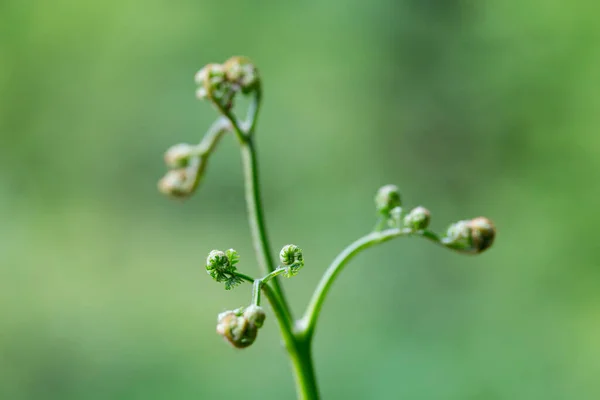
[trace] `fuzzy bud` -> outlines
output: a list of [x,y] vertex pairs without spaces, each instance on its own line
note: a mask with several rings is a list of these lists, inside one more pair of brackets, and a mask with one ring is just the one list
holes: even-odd
[[195,83],[200,86],[204,84],[207,79],[211,85],[216,85],[223,81],[225,76],[225,72],[223,66],[219,64],[209,64],[205,66],[195,74],[194,79]]
[[230,249],[225,252],[218,250],[212,250],[209,254],[206,261],[206,271],[216,282],[225,282],[225,289],[229,290],[242,283],[242,279],[236,274],[236,265],[239,261],[239,255],[234,249]]
[[239,308],[235,310],[229,311],[219,314],[217,326],[216,330],[218,334],[224,337],[224,339],[237,348],[244,348],[249,346],[256,340],[258,329],[263,326],[266,316],[264,310],[259,306],[251,305],[245,308]]
[[190,158],[193,156],[194,146],[189,144],[184,143],[180,143],[173,146],[168,149],[164,157],[166,165],[170,168],[181,168],[189,166]]
[[430,222],[431,216],[429,210],[420,206],[413,209],[405,216],[404,221],[405,226],[413,230],[423,230],[427,228]]
[[230,261],[225,252],[218,250],[212,250],[209,254],[206,261],[207,265],[206,266],[207,270],[215,270],[220,272],[224,272],[229,270],[230,266]]
[[230,311],[219,314],[218,321],[216,329],[217,333],[232,345],[237,348],[245,348],[251,345],[256,339],[258,328],[256,325],[250,323],[247,319],[242,316],[238,315],[236,311]]
[[244,94],[251,92],[259,82],[259,78],[257,69],[251,61],[245,57],[236,56],[229,59],[223,65],[226,77],[228,81],[239,86]]
[[174,170],[168,171],[162,179],[158,183],[158,187],[159,191],[170,196],[182,198],[190,195],[193,190],[193,182],[190,182],[195,178],[188,169],[175,169]]
[[249,305],[245,310],[243,314],[244,318],[246,318],[250,324],[254,324],[258,328],[262,327],[266,318],[266,315],[264,310],[262,307],[254,305]]
[[304,261],[302,251],[297,245],[290,244],[283,247],[280,252],[280,262],[286,269],[285,276],[290,277],[296,275],[299,271],[304,265]]
[[493,243],[495,236],[496,229],[492,222],[488,219],[484,217],[478,217],[470,220],[469,224],[471,228],[472,236],[472,244],[474,248],[477,253],[482,252],[490,247]]
[[384,186],[379,189],[375,197],[375,202],[377,210],[380,214],[388,215],[392,209],[396,208],[401,206],[401,197],[399,192],[399,188],[395,185],[390,184]]
[[495,235],[495,228],[492,222],[488,219],[484,217],[480,217],[470,220],[465,220],[454,223],[448,228],[445,239],[443,238],[442,243],[451,248],[461,251],[472,253],[479,253],[489,248],[493,243]]
[[195,74],[194,80],[199,87],[196,92],[196,97],[201,100],[210,97],[209,94],[212,96],[214,92],[220,90],[225,83],[225,72],[223,66],[219,64],[208,64]]

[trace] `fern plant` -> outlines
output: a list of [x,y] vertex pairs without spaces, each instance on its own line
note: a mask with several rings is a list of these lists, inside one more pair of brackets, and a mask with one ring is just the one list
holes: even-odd
[[[176,144],[165,152],[165,162],[170,169],[158,184],[159,191],[173,197],[186,199],[195,192],[206,169],[207,164],[224,134],[233,133],[239,142],[243,164],[247,210],[255,252],[262,277],[256,278],[238,271],[239,255],[234,249],[210,251],[206,261],[206,272],[217,282],[224,284],[224,289],[229,290],[246,282],[252,285],[251,299],[248,305],[218,315],[216,332],[235,348],[245,348],[253,344],[267,317],[262,305],[262,294],[267,298],[276,320],[291,363],[299,399],[319,399],[319,393],[312,357],[311,346],[320,312],[328,293],[337,277],[351,259],[363,250],[398,237],[416,236],[461,253],[477,254],[489,248],[494,241],[495,227],[489,219],[482,217],[454,222],[442,236],[427,229],[431,216],[429,210],[421,206],[410,209],[404,208],[398,187],[394,185],[382,186],[375,195],[375,205],[379,219],[374,230],[352,243],[339,254],[325,271],[302,317],[294,318],[281,285],[279,276],[290,277],[297,275],[304,266],[303,251],[296,245],[292,244],[282,247],[277,263],[271,253],[261,201],[260,184],[254,139],[261,102],[261,81],[258,71],[251,61],[244,57],[234,57],[221,64],[208,64],[195,75],[197,98],[210,101],[220,114],[199,144]],[[250,104],[245,118],[241,119],[233,111],[236,96],[250,96]]]

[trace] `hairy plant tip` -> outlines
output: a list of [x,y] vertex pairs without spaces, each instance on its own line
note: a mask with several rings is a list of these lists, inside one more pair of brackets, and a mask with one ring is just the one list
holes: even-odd
[[179,198],[184,198],[189,196],[193,193],[196,176],[195,172],[189,169],[180,168],[168,171],[163,178],[160,179],[157,186],[160,192],[169,196]]
[[236,56],[229,59],[223,64],[209,64],[197,72],[194,79],[196,83],[199,87],[196,92],[197,98],[202,99],[208,98],[219,108],[229,110],[233,107],[234,97],[239,92],[244,94],[248,94],[258,89],[260,84],[258,72],[255,66],[245,57]]
[[399,189],[396,185],[390,184],[382,187],[378,190],[375,199],[376,208],[379,213],[388,216],[391,210],[397,207],[401,207],[401,198],[400,194]]
[[266,314],[263,308],[259,306],[255,305],[249,305],[244,311],[243,315],[250,323],[256,325],[259,329],[263,326],[266,318]]
[[224,339],[236,348],[245,348],[251,345],[256,340],[258,329],[263,326],[266,316],[263,309],[258,306],[252,305],[244,309],[245,308],[241,308],[219,314],[216,330]]
[[258,86],[260,82],[258,72],[255,66],[248,58],[241,56],[234,56],[226,61],[223,65],[227,80],[238,87],[244,94],[248,94]]
[[[204,154],[200,156],[192,155],[187,159],[187,166],[184,168],[179,168],[173,169],[167,172],[164,177],[159,180],[158,185],[159,191],[172,197],[179,198],[183,198],[191,196],[197,188],[204,174],[207,162],[207,158]],[[168,165],[172,160],[173,166],[181,161],[181,156],[174,153],[182,153],[182,149],[168,150],[172,154],[168,156],[169,160],[167,162],[167,154],[165,157]]]
[[237,348],[245,348],[251,345],[256,339],[258,329],[256,325],[252,325],[242,316],[237,315],[236,311],[227,311],[227,312],[219,314],[216,330],[219,335],[220,335],[233,346]]
[[242,283],[242,279],[236,275],[236,265],[239,261],[239,255],[234,249],[230,249],[225,252],[218,250],[212,250],[209,254],[206,261],[206,269],[208,274],[216,281],[225,283],[225,289],[229,290]]
[[192,157],[194,153],[195,146],[188,144],[184,143],[180,143],[172,146],[165,152],[164,158],[166,165],[170,168],[183,168],[188,166]]
[[491,247],[494,241],[496,230],[494,224],[488,219],[484,217],[478,217],[470,220],[470,224],[472,232],[472,242],[475,249],[477,253],[483,252],[485,250]]
[[207,64],[195,74],[194,79],[195,82],[199,87],[196,92],[197,98],[202,99],[212,97],[208,95],[213,92],[211,91],[218,90],[222,86],[225,80],[225,72],[222,65],[216,64]]
[[463,252],[475,254],[480,253],[491,247],[494,240],[496,231],[492,222],[488,219],[484,217],[478,217],[470,220],[459,221],[451,225],[446,232],[446,237],[442,238],[442,243],[448,247]]
[[283,247],[280,252],[280,261],[282,265],[285,269],[285,276],[290,277],[295,276],[304,265],[304,261],[302,251],[297,245],[290,244]]
[[430,211],[423,207],[419,206],[411,210],[404,218],[404,225],[412,230],[417,231],[426,229],[429,225],[431,217]]

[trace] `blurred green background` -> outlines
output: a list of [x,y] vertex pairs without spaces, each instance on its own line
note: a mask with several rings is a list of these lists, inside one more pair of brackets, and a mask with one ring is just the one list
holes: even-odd
[[316,365],[324,399],[536,400],[600,398],[600,263],[597,240],[600,157],[600,13],[594,2],[421,0],[335,1],[326,0],[201,2],[186,0],[25,1],[3,0],[0,7],[0,399],[293,399],[293,382],[271,313],[255,345],[244,351],[232,350],[215,332],[216,314],[250,302],[249,286],[226,293],[203,272],[204,258],[211,249],[235,247],[241,253],[243,272],[256,273],[245,213],[239,156],[234,139],[227,138],[212,159],[201,189],[191,201],[175,202],[158,194],[155,183],[165,171],[161,154],[174,142],[197,142],[217,114],[208,104],[194,100],[193,74],[202,66],[238,54],[249,55],[261,69],[266,96],[258,134],[265,207],[274,250],[291,241],[303,247],[308,266],[285,286],[298,315],[330,260],[347,244],[374,226],[373,193],[384,183],[398,183],[407,205],[425,205],[433,211],[433,229],[442,230],[452,221],[486,214],[499,229],[495,247],[478,258],[458,255],[416,239],[397,240],[359,256],[340,277],[324,308],[315,343]]

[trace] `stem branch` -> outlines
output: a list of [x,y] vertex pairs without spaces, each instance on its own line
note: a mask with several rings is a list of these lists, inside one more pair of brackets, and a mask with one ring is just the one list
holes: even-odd
[[310,341],[314,333],[316,323],[324,301],[333,283],[346,264],[356,255],[363,250],[380,243],[385,242],[399,236],[408,235],[414,232],[408,229],[393,228],[378,232],[373,232],[357,240],[346,248],[336,257],[323,276],[316,289],[300,324],[300,333]]
[[[241,146],[241,153],[244,170],[245,192],[249,222],[255,251],[258,263],[263,273],[267,275],[275,270],[270,248],[265,224],[260,191],[256,155],[252,138],[246,136]],[[291,315],[278,279],[274,277],[272,284],[274,291],[278,294],[288,318],[291,319]]]

